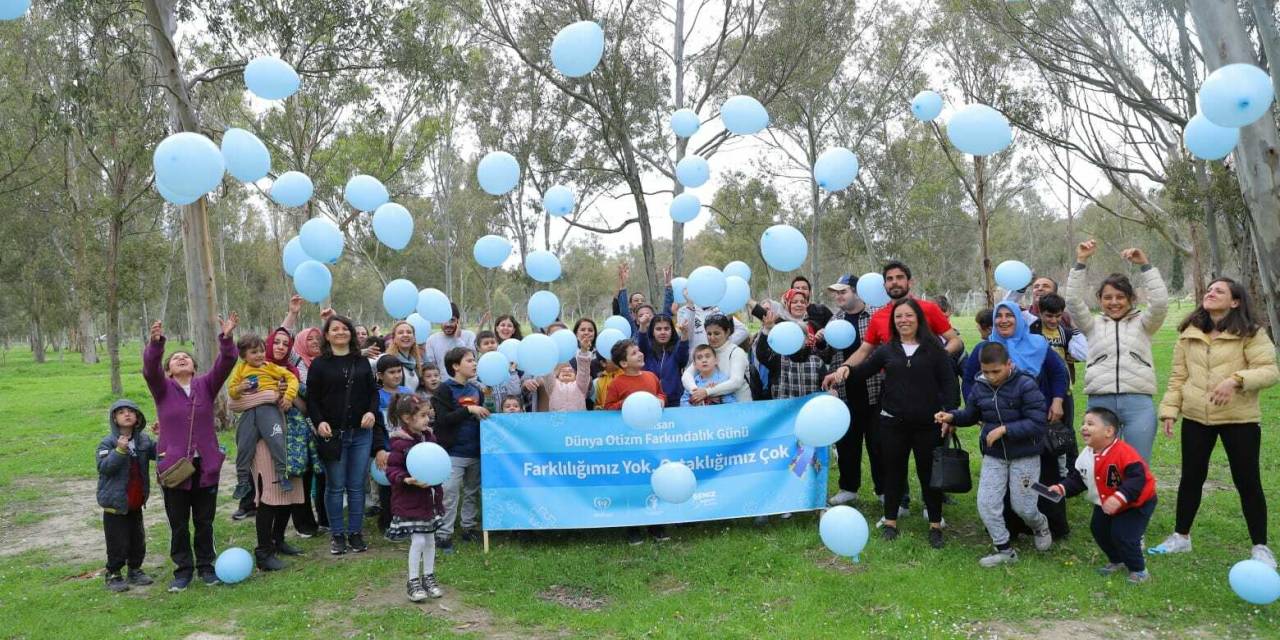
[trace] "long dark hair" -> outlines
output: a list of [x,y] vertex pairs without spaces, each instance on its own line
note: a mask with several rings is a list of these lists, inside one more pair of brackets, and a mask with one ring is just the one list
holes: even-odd
[[[678,345],[680,338],[675,329],[674,322],[670,316],[666,315],[656,315],[650,323],[647,333],[652,350],[656,353],[674,351]],[[671,337],[667,343],[659,343],[656,338],[654,330],[658,323],[665,323],[671,326]]]
[[[506,320],[510,322],[514,328],[514,332],[511,337],[520,341],[524,338],[520,324],[513,315],[505,314],[497,317],[494,322],[493,329],[495,335],[500,336],[498,332],[498,326],[502,321]],[[501,338],[499,338],[499,342],[502,342]]]
[[333,355],[327,335],[332,323],[339,322],[345,325],[351,336],[351,342],[349,346],[350,353],[354,353],[358,354],[360,349],[356,343],[355,329],[353,321],[347,317],[335,314],[326,319],[321,330],[321,356],[331,356]]
[[910,306],[917,317],[918,325],[916,336],[916,341],[922,348],[937,348],[941,346],[940,340],[933,332],[929,325],[926,317],[921,306],[915,299],[908,296],[893,302],[889,318],[891,337],[893,341],[901,343],[901,337],[893,316],[899,306]]
[[576,339],[576,335],[583,324],[588,324],[592,327],[594,335],[591,342],[591,348],[594,352],[596,339],[599,334],[599,330],[594,320],[587,318],[581,318],[574,324],[573,331]]
[[1240,303],[1221,320],[1215,323],[1208,311],[1204,309],[1202,300],[1197,306],[1178,326],[1179,333],[1190,327],[1195,327],[1205,333],[1211,333],[1216,330],[1225,333],[1229,333],[1242,337],[1253,337],[1261,327],[1256,320],[1248,293],[1244,286],[1230,278],[1220,277],[1210,282],[1209,286],[1220,282],[1226,285],[1230,292],[1232,299]]

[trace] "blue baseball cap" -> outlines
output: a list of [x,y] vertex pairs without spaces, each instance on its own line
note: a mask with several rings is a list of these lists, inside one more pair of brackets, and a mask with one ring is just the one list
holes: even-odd
[[854,288],[856,286],[857,278],[851,274],[845,274],[840,277],[837,282],[828,286],[828,290],[837,291],[841,291]]

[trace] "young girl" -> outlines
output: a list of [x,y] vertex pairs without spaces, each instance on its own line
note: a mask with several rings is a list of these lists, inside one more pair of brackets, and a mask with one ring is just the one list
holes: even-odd
[[659,315],[646,324],[647,328],[634,334],[638,345],[645,356],[645,369],[658,376],[667,399],[667,406],[678,406],[684,390],[681,377],[690,360],[690,350],[689,343],[679,331],[671,317],[666,315]]
[[442,521],[443,509],[443,493],[440,486],[429,486],[411,477],[406,466],[406,459],[411,447],[423,442],[435,442],[434,432],[429,426],[433,415],[431,404],[422,400],[413,394],[396,394],[388,409],[388,420],[396,427],[390,436],[391,442],[386,472],[392,488],[391,502],[392,520],[387,536],[395,541],[410,538],[409,561],[408,598],[414,602],[443,597],[443,592],[434,575],[435,551],[434,534]]
[[591,379],[584,373],[589,370],[593,357],[591,353],[579,351],[576,357],[577,369],[569,362],[558,364],[553,372],[541,378],[538,384],[547,392],[547,410],[552,412],[585,411],[587,397],[590,391]]

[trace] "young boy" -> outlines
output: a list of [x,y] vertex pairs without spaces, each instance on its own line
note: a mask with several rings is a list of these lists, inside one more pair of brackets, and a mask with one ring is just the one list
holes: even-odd
[[510,413],[523,413],[523,408],[521,400],[517,397],[513,396],[506,396],[503,400],[501,408],[501,412],[505,414]]
[[1017,561],[1018,557],[1010,542],[1010,534],[1004,519],[1004,495],[1009,492],[1013,509],[1034,533],[1035,546],[1038,551],[1047,551],[1053,543],[1047,519],[1037,508],[1038,495],[1030,488],[1040,478],[1040,454],[1044,443],[1046,424],[1046,402],[1034,377],[1015,368],[1004,345],[990,341],[982,347],[980,354],[981,372],[963,410],[952,412],[938,412],[934,418],[941,424],[962,427],[981,423],[980,446],[983,455],[977,499],[979,513],[994,543],[995,553],[979,559],[980,566],[989,568]]
[[[512,369],[505,383],[492,387],[485,385],[477,379],[473,380],[484,392],[486,401],[485,408],[492,413],[500,412],[501,408],[508,397],[514,396],[523,406],[524,396],[519,375],[515,370],[515,363],[512,363]],[[486,330],[478,333],[476,340],[478,354],[482,356],[498,349],[499,343],[496,333]]]
[[236,466],[237,484],[232,498],[239,501],[253,491],[251,468],[258,439],[265,440],[272,457],[281,491],[288,493],[293,488],[288,477],[284,411],[292,403],[298,392],[299,380],[284,367],[266,361],[266,346],[262,338],[254,334],[246,334],[237,343],[241,359],[232,372],[227,384],[230,397],[237,400],[243,395],[268,390],[279,390],[283,382],[286,388],[275,403],[267,402],[250,407],[241,413],[236,431]]
[[994,322],[994,311],[991,307],[987,307],[980,310],[976,313],[974,319],[982,341],[984,342],[990,340],[990,336],[993,330]]
[[463,542],[478,541],[478,506],[480,487],[480,421],[488,418],[491,412],[484,407],[484,391],[472,381],[476,376],[476,355],[467,347],[455,347],[444,355],[445,370],[449,377],[439,387],[433,396],[432,403],[436,419],[435,433],[439,443],[450,455],[453,471],[444,486],[444,519],[436,534],[437,548],[444,553],[453,553],[452,535],[455,521],[460,510]]
[[421,366],[420,378],[419,395],[425,394],[424,399],[430,401],[431,397],[439,387],[442,381],[441,371],[435,363],[427,362]]
[[654,394],[665,407],[665,395],[662,390],[660,382],[654,373],[644,370],[645,356],[632,340],[624,339],[615,343],[610,352],[612,362],[621,370],[621,374],[611,381],[606,390],[604,410],[620,410],[625,399],[633,393],[643,391]]
[[[144,431],[147,422],[136,404],[128,400],[117,400],[109,411],[109,433],[99,444],[97,450],[98,485],[97,500],[103,511],[103,526],[107,548],[106,587],[113,592],[127,591],[131,585],[142,586],[153,584],[153,580],[141,570],[146,551],[142,509],[149,496],[150,484],[149,462],[157,457],[154,444]],[[127,565],[127,580],[120,571]]]
[[1065,300],[1056,293],[1047,293],[1040,298],[1038,303],[1040,314],[1039,318],[1029,325],[1029,329],[1032,334],[1042,335],[1062,359],[1069,371],[1070,379],[1063,405],[1064,411],[1063,422],[1068,425],[1074,424],[1073,408],[1074,404],[1071,394],[1071,387],[1075,381],[1075,363],[1086,361],[1088,357],[1088,340],[1079,330],[1064,323]]
[[1063,483],[1052,486],[1050,490],[1065,496],[1074,496],[1087,490],[1095,506],[1091,523],[1094,539],[1107,557],[1109,563],[1097,570],[1100,575],[1108,576],[1124,568],[1129,570],[1129,583],[1140,584],[1150,579],[1141,547],[1141,541],[1156,506],[1156,482],[1147,464],[1131,445],[1117,439],[1120,418],[1106,408],[1091,408],[1086,411],[1081,434],[1086,446],[1076,461],[1074,470]]
[[[709,389],[728,379],[727,375],[718,370],[718,357],[714,349],[708,344],[703,344],[695,348],[693,354],[695,372],[694,377],[694,382],[697,387]],[[735,402],[736,398],[732,393],[721,396],[709,396],[695,405],[700,406]],[[680,401],[680,406],[692,406],[690,391],[685,390]]]
[[[395,430],[387,420],[387,411],[393,397],[398,394],[412,394],[412,390],[402,384],[404,376],[403,364],[396,355],[385,354],[376,359],[376,373],[379,383],[379,411],[382,428],[386,431],[385,450],[390,452],[390,434]],[[366,513],[371,514],[377,512],[379,531],[385,536],[390,526],[392,513],[390,508],[391,488],[370,481],[377,489],[376,494],[369,496],[377,499],[368,501]]]

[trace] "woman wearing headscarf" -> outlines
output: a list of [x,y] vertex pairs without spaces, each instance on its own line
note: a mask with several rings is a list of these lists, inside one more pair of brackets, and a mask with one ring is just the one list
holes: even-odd
[[773,398],[778,399],[801,397],[820,391],[823,378],[830,372],[827,357],[829,350],[816,336],[819,327],[808,321],[809,300],[806,293],[798,289],[790,289],[783,296],[784,317],[801,326],[805,334],[804,342],[800,350],[785,356],[775,352],[768,343],[768,335],[782,319],[771,309],[765,315],[763,329],[755,342],[756,359],[778,373],[771,387]]
[[[314,509],[314,517],[303,516],[301,520],[295,518],[295,527],[299,527],[299,532],[304,535],[309,532],[306,526],[312,521],[316,522],[315,532],[323,532],[328,530],[329,522],[324,499],[326,480],[323,466],[314,454],[314,439],[309,442],[311,453],[311,463],[308,473],[304,474],[304,483],[307,487],[306,501],[309,509]],[[320,355],[321,329],[314,327],[308,327],[299,331],[293,342],[290,362],[298,373],[300,383],[299,398],[305,398],[308,373],[314,359]]]

